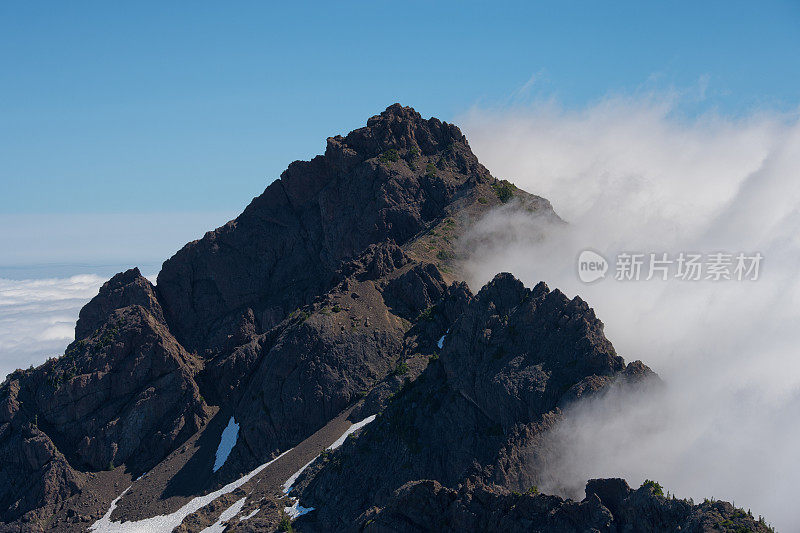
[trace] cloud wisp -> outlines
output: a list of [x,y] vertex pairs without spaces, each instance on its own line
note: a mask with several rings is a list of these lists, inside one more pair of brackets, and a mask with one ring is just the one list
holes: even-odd
[[[542,280],[571,296],[579,295],[590,303],[606,326],[606,334],[626,360],[642,359],[668,383],[665,389],[636,399],[615,394],[580,406],[551,436],[556,451],[548,462],[550,486],[540,487],[579,497],[587,477],[622,476],[637,484],[645,478],[656,479],[680,497],[728,499],[764,515],[783,531],[800,529],[800,513],[794,503],[792,486],[800,474],[796,451],[800,446],[800,369],[797,325],[800,321],[800,181],[800,127],[796,116],[758,113],[732,118],[709,114],[687,119],[675,114],[675,99],[652,97],[611,98],[579,111],[566,111],[551,102],[510,111],[474,109],[459,120],[480,160],[498,176],[507,178],[524,189],[548,198],[568,225],[554,226],[507,206],[485,217],[467,237],[468,243],[480,241],[484,246],[472,247],[467,266],[470,286],[478,287],[499,271],[511,271],[530,285]],[[611,259],[621,252],[759,252],[765,257],[758,281],[616,281],[611,276],[590,285],[579,281],[575,261],[584,249],[592,249]]]

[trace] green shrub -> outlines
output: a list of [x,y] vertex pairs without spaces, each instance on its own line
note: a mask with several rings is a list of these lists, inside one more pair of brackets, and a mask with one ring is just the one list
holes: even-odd
[[408,372],[409,368],[406,362],[402,361],[394,370],[394,374],[400,376],[400,375],[404,375]]
[[292,526],[291,521],[288,515],[284,512],[278,525],[277,530],[281,532],[294,533],[294,530]]
[[429,321],[434,321],[435,306],[431,306],[421,312],[417,319],[418,321],[422,320]]
[[290,319],[298,318],[300,322],[303,322],[309,318],[310,314],[307,312],[298,308],[291,312],[288,317]]
[[640,488],[643,487],[648,487],[652,493],[658,496],[662,496],[664,495],[663,491],[663,487],[657,482],[652,480],[646,479],[643,483]]
[[390,149],[380,155],[379,159],[382,163],[386,163],[395,162],[399,160],[399,152],[395,149]]
[[516,188],[513,184],[506,180],[501,180],[495,182],[492,186],[498,198],[502,203],[506,203],[512,199],[514,195]]
[[443,250],[439,250],[436,255],[437,258],[441,261],[446,261],[450,259],[451,255],[447,252]]

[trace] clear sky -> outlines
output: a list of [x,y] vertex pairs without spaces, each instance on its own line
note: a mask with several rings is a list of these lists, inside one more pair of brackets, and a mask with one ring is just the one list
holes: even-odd
[[0,213],[76,213],[194,211],[238,212],[291,162],[322,152],[326,137],[363,125],[366,119],[396,101],[416,107],[422,114],[451,120],[474,105],[503,107],[533,78],[527,94],[556,98],[565,106],[581,107],[608,94],[640,91],[652,87],[699,87],[706,92],[697,107],[738,114],[757,107],[784,108],[796,105],[800,89],[800,2],[787,2],[408,2],[265,3],[257,2],[6,2],[0,5]]

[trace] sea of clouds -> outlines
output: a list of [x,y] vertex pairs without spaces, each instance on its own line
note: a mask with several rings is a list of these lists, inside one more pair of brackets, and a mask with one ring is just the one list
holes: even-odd
[[236,215],[229,212],[176,212],[172,213],[120,213],[0,214],[0,226],[13,229],[0,233],[0,248],[3,252],[0,268],[0,381],[13,370],[41,364],[49,357],[61,355],[74,336],[74,327],[80,308],[96,295],[101,285],[114,274],[136,265],[154,283],[161,262],[189,241],[198,238],[211,228],[221,225]]
[[[624,477],[635,486],[650,477],[679,497],[727,499],[766,517],[782,531],[800,531],[800,508],[796,504],[796,482],[800,477],[800,362],[798,344],[800,333],[800,127],[796,114],[759,113],[728,117],[713,113],[686,117],[679,112],[680,100],[672,95],[647,95],[633,98],[609,98],[581,110],[566,110],[551,102],[501,109],[475,108],[458,120],[478,157],[493,173],[549,200],[567,225],[554,225],[508,206],[489,214],[467,238],[469,284],[477,288],[499,271],[511,271],[531,287],[541,279],[570,296],[579,295],[593,307],[618,351],[627,361],[641,359],[660,375],[668,386],[639,397],[615,394],[579,406],[550,436],[554,451],[541,489],[580,498],[588,477]],[[613,260],[622,251],[666,253],[760,252],[764,256],[758,281],[616,281]],[[576,259],[587,248],[598,251],[612,262],[607,278],[588,285],[578,279]]]
[[80,308],[97,293],[105,278],[92,274],[63,278],[14,280],[0,278],[0,373],[1,379],[14,370],[40,364],[49,356],[59,356],[74,338],[74,328]]
[[[579,497],[588,477],[623,476],[636,486],[645,478],[656,479],[679,497],[727,499],[766,517],[783,531],[800,530],[800,508],[795,504],[796,480],[800,478],[800,359],[798,355],[800,236],[800,128],[795,114],[756,113],[735,117],[707,114],[688,118],[676,113],[676,98],[650,95],[636,98],[610,98],[581,110],[565,110],[550,102],[503,109],[475,108],[458,120],[477,155],[495,176],[508,178],[524,189],[548,198],[567,225],[552,225],[507,206],[484,219],[466,240],[477,244],[468,263],[471,287],[479,287],[499,271],[511,271],[530,286],[541,280],[571,296],[579,295],[591,304],[606,326],[606,334],[626,360],[642,359],[668,383],[664,390],[636,398],[616,395],[582,405],[550,437],[559,453],[550,458],[542,489]],[[0,279],[0,376],[61,353],[71,339],[79,308],[95,294],[107,276],[89,274],[41,279]],[[578,279],[575,259],[588,247],[612,260],[620,251],[661,252],[760,252],[764,257],[759,280],[750,282],[615,281],[612,276],[587,286]],[[73,244],[99,225],[87,223],[71,242],[72,259],[102,252],[102,239],[87,239],[80,250]],[[192,221],[190,230],[171,237],[164,250],[172,250],[214,223]],[[49,219],[35,234],[18,236],[20,247],[59,230]],[[109,231],[107,242],[120,244],[119,233]],[[30,260],[29,254],[20,253],[17,264]],[[34,260],[52,260],[51,252]]]

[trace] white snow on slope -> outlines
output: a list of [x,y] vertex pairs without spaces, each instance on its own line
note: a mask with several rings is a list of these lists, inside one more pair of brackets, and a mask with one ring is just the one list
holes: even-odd
[[292,498],[293,504],[291,507],[284,507],[284,510],[287,516],[292,520],[296,519],[298,517],[306,514],[315,509],[312,507],[307,508],[300,506],[298,498]]
[[372,415],[352,425],[347,429],[343,435],[327,448],[327,450],[334,450],[341,446],[349,436],[363,427],[368,424],[375,420],[376,415]]
[[[371,422],[376,418],[376,415],[372,415],[351,425],[339,438],[326,449],[328,451],[334,450],[341,446],[349,436]],[[283,484],[283,488],[284,494],[288,494],[301,473],[315,461],[320,456],[316,456],[297,471]]]
[[293,485],[302,472],[312,464],[316,460],[318,456],[316,456],[307,463],[286,480],[282,487],[284,494],[288,494],[290,492]]
[[447,335],[449,334],[450,328],[448,328],[443,336],[438,340],[437,345],[439,349],[442,349],[443,347],[444,341]]
[[[334,450],[341,446],[349,436],[366,425],[375,420],[376,415],[372,415],[352,425],[333,443],[325,450]],[[298,499],[292,498],[293,505],[283,509],[292,520],[313,510],[313,507],[306,508],[301,506]],[[289,494],[294,484],[302,472],[312,464],[319,456],[316,456],[291,476],[283,485],[283,490],[284,494]]]
[[225,529],[225,523],[233,518],[241,511],[245,504],[246,498],[242,498],[223,511],[216,522],[210,526],[202,530],[201,533],[223,533]]
[[257,508],[250,513],[240,518],[240,521],[244,521],[249,519],[255,516],[260,510],[260,508]]
[[224,464],[236,443],[238,438],[239,426],[235,421],[232,415],[228,424],[224,430],[223,430],[215,457],[215,462],[213,468],[213,472],[215,472],[221,468]]
[[161,515],[137,521],[112,522],[110,518],[119,501],[128,489],[114,500],[105,515],[91,526],[88,530],[97,533],[169,533],[180,524],[186,517],[204,507],[222,495],[229,493],[242,486],[268,466],[288,453],[290,449],[270,461],[259,466],[246,475],[207,495],[194,498],[176,511],[167,515]]

